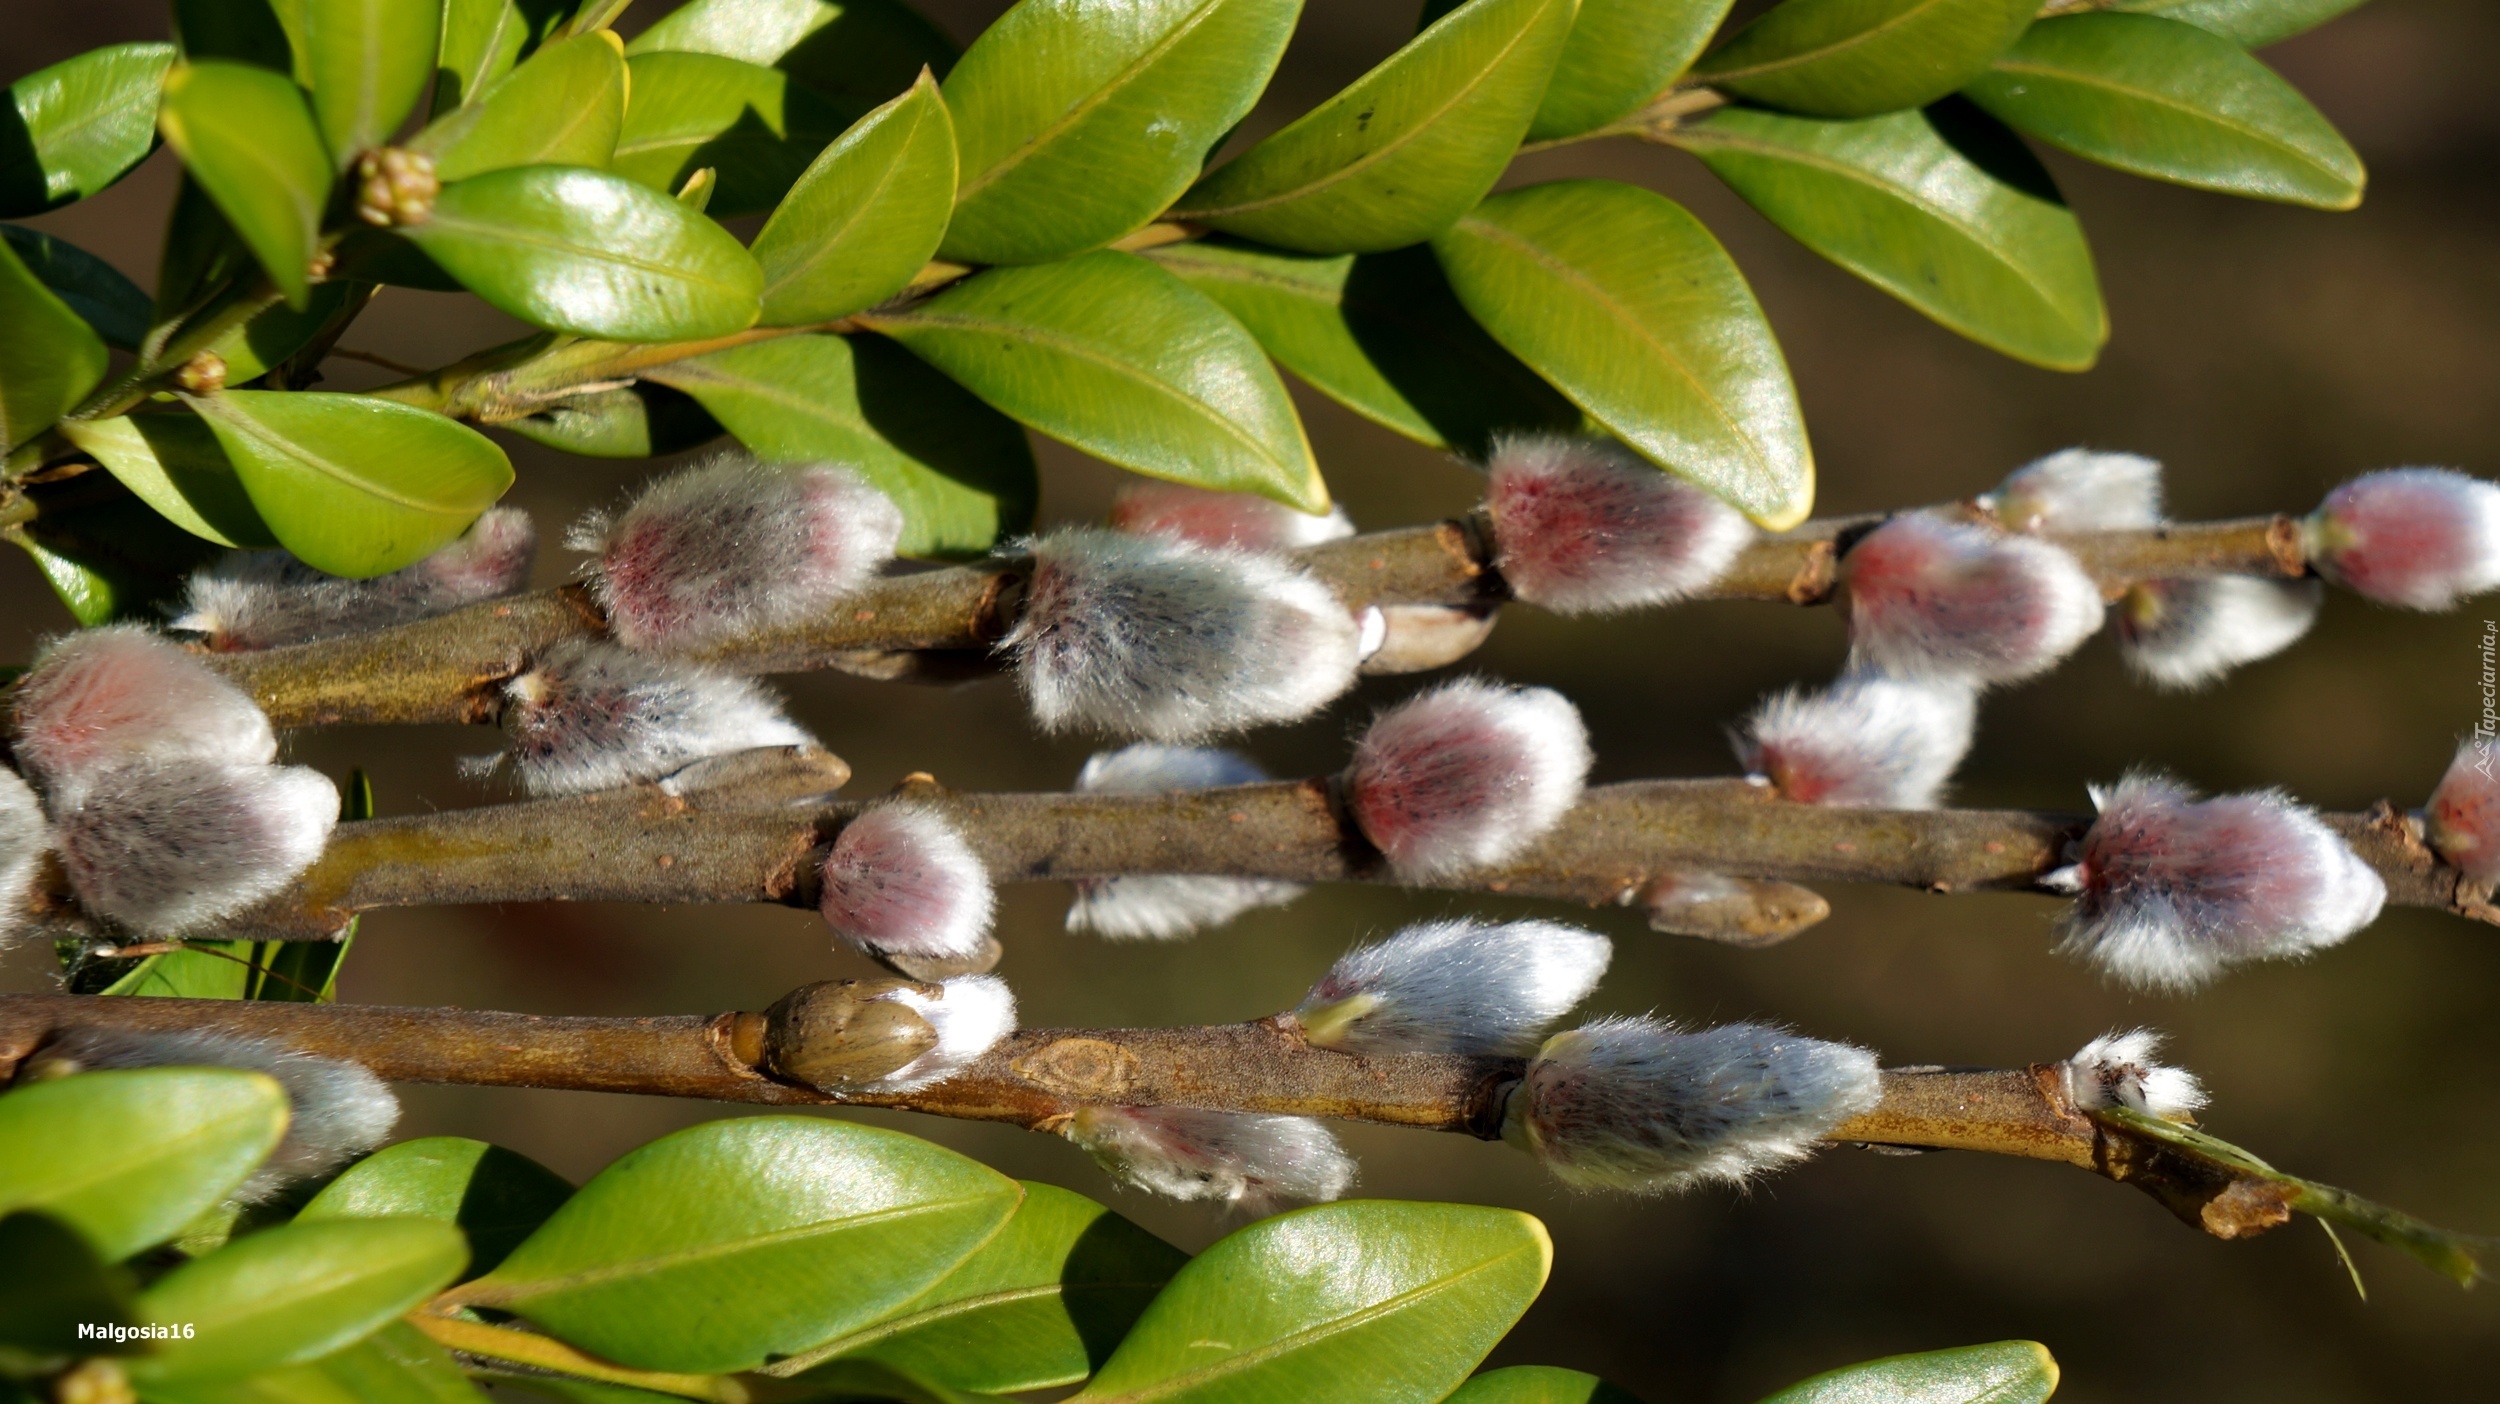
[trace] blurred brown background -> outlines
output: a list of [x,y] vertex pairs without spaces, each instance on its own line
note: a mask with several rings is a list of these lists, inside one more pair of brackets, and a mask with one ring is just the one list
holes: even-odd
[[[2187,192],[2048,156],[2095,239],[2116,331],[2100,368],[2080,376],[2030,370],[1954,337],[1786,240],[1678,153],[1617,142],[1524,160],[1514,180],[1602,174],[1652,185],[1693,206],[1731,247],[1767,306],[1795,371],[1822,468],[1824,511],[1845,512],[1972,493],[2036,453],[2078,442],[2162,457],[2182,517],[2306,509],[2333,482],[2367,468],[2420,462],[2500,475],[2499,11],[2485,0],[2383,0],[2266,54],[2351,136],[2373,172],[2366,205],[2335,216]],[[1551,1287],[1493,1359],[1596,1370],[1660,1404],[1751,1400],[1796,1377],[1864,1357],[2014,1336],[2046,1341],[2066,1367],[2062,1401],[2467,1399],[2500,1397],[2500,1295],[2462,1292],[2373,1244],[2354,1248],[2373,1295],[2357,1301],[2321,1234],[2305,1223],[2240,1245],[2199,1238],[2138,1194],[2059,1167],[1942,1155],[1906,1160],[1836,1152],[1752,1190],[1648,1201],[1568,1195],[1504,1146],[1352,1127],[1366,1195],[1510,1204],[1544,1217],[1558,1246]],[[2191,1000],[2131,996],[2048,954],[2044,901],[1842,888],[1827,924],[1779,950],[1748,954],[1655,935],[1624,911],[1578,914],[1620,942],[1597,1008],[1707,1021],[1764,1017],[1880,1049],[1890,1061],[2008,1064],[2055,1058],[2111,1027],[2159,1026],[2216,1093],[2207,1125],[2284,1165],[2460,1227],[2500,1232],[2500,932],[2403,911],[2316,962],[2248,971]],[[2480,615],[2406,616],[2338,596],[2305,644],[2193,700],[2132,686],[2104,640],[2049,678],[1993,700],[1961,794],[1972,804],[2079,806],[2082,784],[2149,763],[2214,788],[2278,784],[2325,807],[2420,803],[2475,713]],[[865,972],[800,911],[559,907],[388,913],[369,920],[343,982],[346,998],[576,1014],[756,1009],[803,980]],[[1832,673],[1842,640],[1830,614],[1726,603],[1589,623],[1514,610],[1476,664],[1491,675],[1560,687],[1585,708],[1606,780],[1730,770],[1720,728],[1767,690]],[[1384,891],[1325,891],[1182,945],[1114,946],[1062,933],[1063,890],[1023,886],[1003,906],[1010,976],[1029,1024],[1233,1021],[1285,1007],[1348,942],[1422,916],[1531,907]],[[924,767],[959,788],[1062,788],[1089,748],[1035,737],[1007,685],[934,693],[811,675],[784,680],[800,717],[856,765],[866,794]],[[601,1096],[411,1087],[405,1134],[465,1133],[513,1145],[579,1180],[630,1146],[723,1109]],[[1402,525],[1468,506],[1470,472],[1303,394],[1322,465],[1359,524]],[[451,763],[494,739],[450,729],[305,735],[296,756],[336,773],[367,766],[386,814],[480,803]],[[1314,0],[1257,128],[1265,131],[1360,74],[1411,30],[1411,4]],[[1066,1144],[1006,1129],[880,1116],[1006,1169],[1089,1192],[1193,1250],[1227,1227],[1211,1212],[1120,1193]],[[162,32],[155,0],[10,0],[0,79],[93,46]],[[348,343],[414,363],[437,364],[512,333],[472,300],[387,291]],[[103,254],[146,284],[174,173],[162,152],[115,191],[35,223]],[[544,535],[651,471],[509,444]],[[1324,718],[1243,743],[1280,774],[1333,769],[1359,719],[1425,680],[1376,681]],[[70,622],[20,556],[0,560],[0,659]],[[1045,444],[1045,521],[1098,517],[1117,473]],[[963,40],[1004,7],[995,0],[945,0],[931,8]],[[21,951],[0,980],[30,990],[48,976]],[[373,383],[369,369],[334,361],[335,387]]]

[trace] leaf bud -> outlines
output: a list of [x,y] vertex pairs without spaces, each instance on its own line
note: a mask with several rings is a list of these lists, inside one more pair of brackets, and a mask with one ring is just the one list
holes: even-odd
[[879,1082],[939,1046],[939,1032],[912,1007],[887,996],[906,988],[933,999],[937,987],[891,978],[817,982],[788,993],[767,1011],[763,1067],[775,1074],[831,1094]]
[[357,162],[356,214],[364,223],[384,228],[418,225],[429,221],[440,186],[432,156],[399,147],[382,147],[362,153]]

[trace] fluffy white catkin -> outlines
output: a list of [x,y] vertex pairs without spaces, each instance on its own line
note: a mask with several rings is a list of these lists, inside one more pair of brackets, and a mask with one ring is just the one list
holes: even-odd
[[1165,1106],[1127,1108],[1095,1105],[1079,1108],[1062,1133],[1085,1150],[1120,1184],[1177,1199],[1219,1202],[1249,1216],[1265,1215],[1290,1202],[1332,1201],[1342,1195],[1356,1179],[1356,1165],[1322,1123],[1303,1117],[1211,1111]]
[[940,982],[935,998],[905,987],[880,996],[912,1009],[937,1033],[937,1043],[900,1068],[863,1086],[872,1091],[891,1092],[911,1091],[940,1082],[976,1061],[1018,1026],[1014,996],[1005,982],[993,975],[962,975]]
[[0,950],[7,949],[23,925],[44,852],[50,845],[49,831],[37,795],[15,771],[0,766]]
[[2159,688],[2188,691],[2213,683],[2238,667],[2279,653],[2303,636],[2316,621],[2323,601],[2323,585],[2317,580],[2269,580],[2238,575],[2139,582],[2129,589],[2114,611],[2121,653],[2130,669]]
[[2068,1093],[2084,1109],[2120,1106],[2173,1121],[2187,1120],[2207,1102],[2207,1095],[2194,1074],[2156,1061],[2163,1036],[2149,1029],[2107,1033],[2089,1042],[2064,1064]]
[[154,937],[180,936],[212,926],[279,890],[318,858],[339,816],[339,795],[329,778],[309,768],[266,765],[235,766],[189,759],[135,761],[104,772],[85,785],[71,804],[55,807],[55,842],[71,885],[86,909],[134,932]]
[[986,868],[950,822],[937,811],[900,801],[872,808],[842,828],[822,865],[821,914],[840,939],[865,952],[935,958],[967,958],[982,950],[994,916],[995,896]]
[[1842,558],[1839,575],[1848,614],[1853,664],[1899,676],[1960,679],[1976,684],[2005,683],[2032,677],[2054,666],[2099,628],[2105,614],[2099,588],[2069,552],[2044,540],[1914,512],[1893,519],[1860,539]]
[[1749,773],[1775,786],[1783,797],[1802,803],[1847,807],[1933,809],[1973,741],[1977,713],[1975,688],[1956,678],[1905,679],[1860,672],[1815,693],[1793,689],[1766,700],[1733,735],[1738,757]]
[[[1304,891],[1302,884],[1275,880],[1192,875],[1147,875],[1079,880],[1065,921],[1069,931],[1091,931],[1113,940],[1170,939],[1226,923],[1247,910],[1288,903]],[[1258,783],[1270,777],[1248,758],[1226,750],[1141,743],[1090,757],[1078,775],[1077,790],[1090,793],[1157,793]]]
[[2313,565],[2327,578],[2379,603],[2425,611],[2447,610],[2465,598],[2500,588],[2500,486],[2446,469],[2414,467],[2371,472],[2336,488],[2306,522],[2305,534]]
[[1340,506],[1314,516],[1254,493],[1218,491],[1152,480],[1131,480],[1115,491],[1108,524],[1122,532],[1170,537],[1206,546],[1254,550],[1290,550],[1352,535],[1355,529]]
[[1512,434],[1497,439],[1488,463],[1486,510],[1492,521],[1497,569],[1519,599],[1564,614],[1610,612],[1671,602],[1701,590],[1725,572],[1755,533],[1742,514],[1702,488],[1655,466],[1608,440],[1549,434]]
[[132,762],[190,760],[230,765],[263,765],[276,757],[276,735],[256,703],[176,644],[138,625],[117,625],[83,631],[52,641],[38,654],[15,697],[15,754],[55,810],[71,802],[91,779]]
[[693,664],[647,657],[605,641],[573,640],[557,644],[506,685],[505,727],[510,749],[469,767],[480,774],[508,773],[529,793],[543,796],[583,793],[657,778],[700,759],[749,749],[816,744],[811,736],[786,718],[768,690],[752,679]]
[[2097,451],[2076,447],[2050,453],[2014,471],[1994,491],[1980,499],[2007,526],[2015,530],[2060,533],[2152,528],[2162,519],[2162,466],[2155,460],[2135,454]]
[[1588,996],[1611,961],[1611,943],[1602,935],[1558,923],[1531,920],[1496,924],[1460,919],[1412,925],[1384,941],[1353,950],[1339,960],[1291,1013],[1311,1044],[1369,1056],[1417,1053],[1523,1054],[1532,1050],[1545,1029]]
[[204,635],[220,651],[252,650],[359,633],[439,615],[468,604],[509,595],[526,588],[535,557],[537,533],[529,516],[518,508],[498,507],[483,513],[461,537],[413,565],[378,577],[355,579],[328,575],[279,550],[236,550],[191,575],[185,606],[170,627]]
[[1549,689],[1512,687],[1463,678],[1426,691],[1381,714],[1360,739],[1346,777],[1347,804],[1358,826],[1401,877],[1426,878],[1502,861],[1544,835],[1577,802],[1593,759],[1584,724],[1571,702]]

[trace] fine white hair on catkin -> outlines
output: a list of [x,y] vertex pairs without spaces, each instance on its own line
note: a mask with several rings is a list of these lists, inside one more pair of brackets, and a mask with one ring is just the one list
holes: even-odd
[[400,1109],[393,1092],[370,1071],[356,1062],[302,1053],[271,1040],[197,1031],[134,1031],[90,1028],[69,1031],[47,1045],[37,1057],[58,1072],[181,1066],[221,1067],[263,1073],[278,1081],[289,1102],[289,1118],[283,1138],[262,1165],[233,1192],[232,1199],[245,1205],[263,1202],[291,1183],[324,1174],[383,1143],[398,1120]]
[[1340,506],[1322,514],[1306,513],[1254,493],[1221,491],[1152,480],[1130,480],[1116,489],[1108,519],[1113,528],[1127,533],[1165,536],[1205,546],[1264,551],[1290,550],[1351,536],[1355,528]]
[[2137,582],[2114,610],[2121,654],[2132,672],[2165,690],[2191,690],[2211,684],[2241,666],[2276,654],[2301,638],[2316,621],[2323,601],[2324,586],[2317,580],[2271,580],[2237,575]]
[[896,1070],[863,1085],[866,1090],[882,1092],[912,1091],[941,1082],[979,1059],[1018,1027],[1014,996],[1005,981],[991,974],[960,975],[938,983],[935,997],[905,986],[878,997],[906,1006],[921,1017],[937,1035],[936,1044]]
[[1352,686],[1358,660],[1358,623],[1327,586],[1285,558],[1097,528],[1067,528],[1033,541],[1034,576],[1022,618],[999,646],[1013,657],[1036,719],[1049,731],[1086,729],[1174,742],[1308,716]]
[[519,592],[527,586],[536,551],[536,530],[526,511],[499,506],[481,515],[464,535],[410,566],[377,577],[354,579],[322,573],[282,550],[238,550],[196,571],[188,580],[185,606],[170,627],[205,635],[217,651],[246,651],[355,634],[436,616],[466,605]]
[[[1172,939],[1222,924],[1249,910],[1288,903],[1305,891],[1302,884],[1276,880],[1195,875],[1160,874],[1078,880],[1065,923],[1069,931],[1090,931],[1112,940]],[[1083,765],[1075,788],[1086,793],[1159,793],[1261,783],[1270,776],[1246,756],[1220,749],[1141,743],[1118,750],[1096,753]]]
[[1687,1034],[1653,1018],[1605,1018],[1548,1039],[1509,1098],[1504,1137],[1538,1157],[1558,1178],[1573,1186],[1663,1193],[1712,1182],[1735,1184],[1811,1155],[1826,1132],[1875,1106],[1882,1096],[1876,1058],[1866,1050],[1751,1024],[1728,1025]]
[[1061,1132],[1086,1151],[1120,1184],[1175,1199],[1216,1202],[1249,1216],[1263,1216],[1289,1203],[1330,1201],[1342,1196],[1355,1180],[1358,1167],[1323,1124],[1305,1117],[1212,1111],[1170,1106],[1126,1107],[1091,1105],[1080,1108]]
[[1506,434],[1496,439],[1487,466],[1486,508],[1493,524],[1496,568],[1520,600],[1563,614],[1610,612],[1661,604],[1690,596],[1722,576],[1755,534],[1742,514],[1709,492],[1632,454],[1611,440],[1552,434]]
[[806,620],[867,585],[894,556],[905,522],[901,510],[887,495],[847,468],[821,463],[768,464],[734,450],[660,478],[618,513],[591,513],[568,534],[567,545],[598,556],[587,573],[615,636],[629,647],[665,652],[696,650]]
[[470,763],[472,774],[508,774],[529,794],[547,796],[587,792],[658,778],[703,758],[756,748],[817,745],[813,737],[786,718],[772,693],[750,678],[691,663],[650,658],[602,640],[568,640],[550,648],[505,687],[504,726],[510,743],[506,753]]
[[2063,1064],[2069,1094],[2079,1107],[2090,1109],[2118,1106],[2170,1120],[2186,1120],[2209,1100],[2199,1081],[2190,1071],[2163,1065],[2156,1059],[2164,1036],[2154,1031],[2139,1029],[2105,1034],[2092,1040]]
[[1601,935],[1557,922],[1521,921],[1495,924],[1462,919],[1415,924],[1378,943],[1356,948],[1342,957],[1291,1012],[1311,1044],[1369,1056],[1405,1054],[1520,1055],[1532,1051],[1545,1029],[1594,991],[1611,959],[1611,943]]
[[278,891],[318,859],[339,816],[339,795],[329,778],[307,767],[237,766],[187,759],[137,761],[106,771],[82,787],[73,803],[55,808],[54,840],[69,882],[86,909],[127,929],[153,937],[176,937],[212,926]]
[[2379,603],[2422,611],[2448,610],[2465,598],[2500,589],[2500,485],[2446,469],[2411,467],[2369,472],[2334,489],[2305,523],[2304,536],[2312,564],[2326,578]]
[[2449,768],[2423,809],[2427,838],[2442,858],[2476,882],[2500,882],[2500,749],[2482,738],[2470,737],[2461,743]]
[[2105,611],[2098,586],[2070,553],[2048,541],[1914,512],[1897,517],[1865,535],[1842,558],[1839,574],[1847,605],[1853,666],[1905,677],[1958,678],[1977,684],[2015,682],[2052,668],[2100,627]]
[[2202,799],[2178,782],[2156,775],[2134,773],[2109,789],[2092,791],[2099,815],[2080,843],[2076,863],[2043,879],[2044,885],[2076,896],[2059,923],[2059,953],[2082,958],[2113,977],[2140,988],[2176,992],[2196,987],[2242,961],[2301,958],[2341,941],[2376,919],[2387,895],[2383,880],[2310,810],[2275,790]]
[[1359,828],[1401,878],[1428,878],[1501,861],[1542,837],[1577,803],[1593,758],[1583,722],[1573,704],[1551,689],[1513,687],[1463,678],[1428,690],[1381,714],[1363,734],[1346,777],[1347,804]]
[[40,651],[15,695],[15,755],[56,812],[72,802],[91,779],[133,762],[190,760],[230,765],[264,765],[276,757],[276,736],[258,704],[179,645],[136,624],[90,629],[52,641]]
[[49,829],[35,791],[13,770],[0,766],[0,951],[8,948],[24,924],[44,852],[51,846]]
[[2107,452],[2075,447],[2050,453],[2014,471],[1981,500],[2005,526],[2015,530],[2054,533],[2148,529],[2162,521],[2162,468],[2158,461],[2131,453]]
[[938,959],[971,957],[983,949],[995,911],[994,890],[984,864],[944,814],[911,802],[888,802],[869,809],[841,829],[822,864],[819,909],[828,925],[844,942],[871,954]]
[[1909,810],[1934,808],[1973,741],[1977,713],[1975,688],[1960,679],[1895,678],[1878,673],[1849,674],[1828,688],[1809,693],[1794,688],[1765,700],[1732,735],[1739,758],[1749,773],[1773,784],[1786,799],[1808,804]]

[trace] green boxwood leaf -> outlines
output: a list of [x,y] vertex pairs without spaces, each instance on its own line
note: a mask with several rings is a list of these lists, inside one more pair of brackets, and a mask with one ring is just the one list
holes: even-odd
[[309,74],[314,112],[335,163],[344,169],[362,152],[384,143],[410,114],[432,78],[443,23],[442,0],[303,0],[304,59]]
[[88,626],[125,619],[162,620],[164,607],[181,595],[187,573],[221,553],[223,548],[181,529],[133,496],[116,494],[99,501],[61,501],[39,484],[29,492],[40,500],[52,496],[38,519],[6,534],[29,555],[79,623]]
[[297,1222],[409,1215],[453,1224],[463,1232],[470,1247],[472,1275],[489,1273],[522,1241],[539,1228],[574,1192],[561,1176],[520,1153],[479,1141],[455,1137],[431,1137],[397,1143],[364,1158],[332,1180],[297,1214]]
[[310,290],[309,268],[334,173],[302,92],[281,73],[222,60],[176,65],[167,75],[157,123],[193,178],[202,186],[292,306],[303,307]]
[[6,104],[0,104],[0,217],[20,217],[62,206],[98,193],[132,169],[153,149],[160,88],[175,56],[172,44],[128,43],[99,48],[27,74],[8,86]]
[[151,314],[151,298],[108,262],[55,236],[20,225],[0,224],[0,238],[32,274],[111,346],[133,351],[147,332]]
[[1475,1206],[1372,1201],[1323,1205],[1280,1215],[1235,1231],[1181,1269],[1077,1400],[1090,1404],[1182,1398],[1201,1404],[1291,1399],[1311,1404],[1342,1400],[1374,1404],[1442,1400],[1460,1383],[1534,1300],[1551,1264],[1551,1243],[1541,1223],[1523,1213]]
[[92,421],[68,421],[59,426],[63,436],[93,457],[156,512],[193,535],[226,546],[274,547],[277,541],[259,515],[213,431],[198,417],[182,412],[153,412]]
[[406,1322],[392,1322],[358,1342],[306,1363],[281,1367],[234,1379],[200,1380],[151,1385],[143,1394],[144,1404],[486,1404],[486,1397],[473,1386],[450,1354]]
[[848,1123],[786,1115],[711,1122],[670,1135],[629,1153],[593,1179],[493,1272],[461,1288],[458,1299],[516,1313],[576,1346],[637,1368],[698,1372],[745,1370],[873,1321],[914,1298],[984,1244],[1009,1219],[1022,1193],[1016,1183],[958,1154],[902,1134]]
[[243,1181],[279,1142],[289,1108],[283,1090],[267,1075],[230,1069],[153,1068],[91,1072],[0,1093],[0,1213],[35,1208],[71,1224],[109,1261],[165,1241]]
[[81,1342],[80,1325],[133,1324],[127,1283],[99,1257],[94,1247],[65,1221],[41,1212],[23,1209],[0,1217],[0,1317],[0,1358],[13,1350],[43,1356],[74,1356],[115,1352],[110,1343]]
[[1760,1404],[1851,1404],[1877,1398],[1891,1404],[2038,1404],[2052,1396],[2059,1379],[2059,1368],[2044,1346],[2029,1341],[2004,1342],[1898,1356],[1834,1370],[1801,1382],[1764,1399]]
[[1802,417],[1783,356],[1752,292],[1722,247],[1692,215],[1662,195],[1607,181],[1567,181],[1527,187],[1492,197],[1433,244],[1460,301],[1493,336],[1621,440],[1647,457],[1722,496],[1768,528],[1783,529],[1805,518],[1813,501],[1813,465]]
[[1038,500],[1038,477],[1029,442],[1020,427],[914,357],[880,338],[802,335],[761,342],[671,364],[647,375],[692,397],[746,446],[771,461],[836,461],[858,472],[893,499],[905,514],[899,553],[914,558],[969,558],[1030,527]]
[[678,391],[651,382],[590,392],[543,405],[520,419],[499,421],[497,427],[544,446],[579,455],[600,458],[646,458],[672,454],[700,446],[726,432],[698,403]]
[[1556,140],[1586,133],[1630,115],[1650,99],[1663,93],[1690,67],[1732,7],[1734,0],[1580,0],[1577,16],[1527,136],[1535,141]]
[[1326,511],[1329,496],[1286,391],[1252,336],[1216,303],[1154,264],[1124,252],[1098,251],[1056,264],[988,270],[902,312],[862,316],[863,323],[892,337],[1009,416],[1107,461],[1151,475],[1209,488],[1258,492],[1309,513]]
[[305,76],[296,50],[303,0],[172,0],[173,29],[183,55],[189,60],[218,59],[255,65],[300,80]]
[[2340,211],[2359,204],[2365,179],[2362,161],[2327,119],[2276,73],[2228,40],[2194,26],[2151,16],[2110,13],[2078,15],[2035,23],[2006,55],[1965,90],[1973,101],[2008,124],[2068,151],[2131,173],[2214,190]]
[[[1157,1293],[1189,1257],[1094,1201],[1057,1187],[1026,1180],[1024,1201],[1006,1228],[978,1253],[901,1310],[866,1328],[826,1343],[791,1364],[829,1359],[880,1361],[953,1389],[1006,1394],[1079,1383],[1101,1365]],[[829,1373],[814,1367],[796,1375],[801,1384],[829,1383]]]
[[262,376],[315,341],[337,319],[358,313],[379,289],[374,283],[333,279],[314,285],[305,308],[272,307],[224,335],[208,349],[226,362],[225,384],[239,386]]
[[944,77],[956,58],[956,48],[942,32],[902,0],[693,0],[659,19],[627,46],[629,55],[663,51],[709,53],[781,69],[829,99],[846,118],[862,115],[910,85],[924,66]]
[[933,77],[925,70],[906,93],[865,116],[810,164],[755,238],[750,250],[764,269],[763,325],[788,326],[828,321],[880,302],[904,288],[936,251],[952,212],[956,185],[956,142],[949,112]]
[[608,172],[570,166],[525,166],[489,172],[443,187],[430,219],[403,232],[430,258],[489,304],[538,327],[611,341],[666,341],[720,336],[750,326],[759,313],[762,272],[752,256],[720,225],[662,192]]
[[1145,224],[1190,186],[1210,149],[1252,108],[1281,56],[1301,8],[1301,0],[1141,0],[1113,7],[1083,0],[1024,0],[975,40],[944,85],[961,149],[958,207],[942,248],[946,258],[973,263],[1032,263],[1099,247]]
[[9,241],[0,241],[0,326],[7,329],[0,337],[0,449],[12,448],[48,428],[102,379],[110,355],[100,335],[25,266]]
[[718,177],[708,205],[718,215],[737,215],[770,209],[843,126],[842,116],[828,103],[777,70],[714,55],[661,52],[633,56],[628,62],[630,101],[609,167],[619,174],[672,193],[699,169],[712,168]]
[[1697,155],[1736,192],[1794,238],[1957,332],[2019,359],[2054,369],[2081,370],[2091,366],[2108,334],[2107,314],[2082,228],[2044,168],[2010,131],[1971,107],[1957,102],[1855,122],[1820,121],[1731,108],[1677,128],[1671,139]]
[[626,72],[621,43],[610,30],[547,43],[485,92],[484,97],[432,123],[408,145],[434,159],[438,178],[447,183],[509,168],[537,165],[605,167],[612,157],[626,111]]
[[2262,47],[2299,34],[2357,8],[2364,0],[2116,0],[2108,7],[2118,11],[2153,14],[2205,28],[2247,48]]
[[1636,1397],[1592,1374],[1555,1367],[1519,1366],[1479,1373],[1448,1398],[1447,1404],[1640,1404]]
[[1785,0],[1702,58],[1693,70],[1695,77],[1748,99],[1797,112],[1833,117],[1862,117],[1922,106],[1961,88],[2010,45],[2039,9],[2038,0]]
[[1181,198],[1174,215],[1281,247],[1317,252],[1379,251],[1421,242],[1447,228],[1481,198],[1503,171],[1536,112],[1572,27],[1575,0],[1468,0],[1338,95],[1202,179]]
[[411,565],[460,534],[510,486],[514,475],[502,451],[478,432],[439,415],[395,402],[345,394],[237,390],[185,401],[209,423],[260,516],[277,540],[305,563],[335,575],[367,578]]
[[511,0],[443,0],[430,113],[438,117],[478,101],[500,79],[514,68],[527,37],[528,25]]
[[169,1272],[140,1295],[135,1308],[141,1319],[190,1329],[128,1365],[132,1378],[143,1385],[228,1379],[319,1358],[367,1336],[451,1283],[467,1260],[467,1248],[456,1228],[416,1217],[294,1223],[249,1234]]
[[1580,411],[1483,331],[1460,304],[1428,249],[1329,257],[1210,242],[1169,245],[1146,255],[1221,304],[1249,329],[1271,357],[1324,394],[1364,416],[1420,442],[1481,456],[1495,433],[1507,429],[1572,429],[1584,422]]

